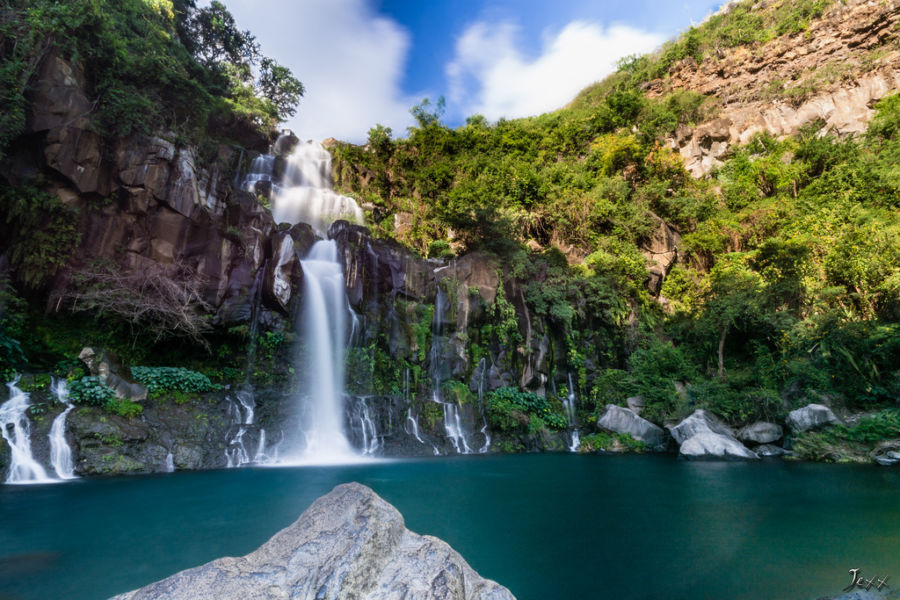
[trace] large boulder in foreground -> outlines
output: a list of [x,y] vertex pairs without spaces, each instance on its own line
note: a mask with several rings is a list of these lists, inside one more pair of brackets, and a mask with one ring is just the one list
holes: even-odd
[[629,409],[608,403],[605,414],[598,420],[597,426],[615,433],[626,433],[631,435],[634,439],[642,442],[655,449],[663,449],[666,442],[666,434],[664,430],[647,420],[642,418]]
[[819,404],[810,404],[806,406],[792,411],[788,414],[787,423],[792,431],[796,433],[819,428],[828,425],[836,424],[840,422],[834,413],[826,406]]
[[685,458],[695,460],[723,459],[728,460],[754,460],[759,458],[756,454],[732,437],[712,432],[702,432],[694,435],[684,442],[680,448],[680,455]]
[[482,578],[448,544],[434,537],[418,535],[407,530],[399,512],[370,489],[357,483],[338,485],[333,491],[314,502],[296,522],[278,533],[254,552],[239,558],[224,558],[184,571],[135,591],[118,596],[113,600],[276,600],[332,600],[352,598],[378,600],[409,598],[443,600],[515,600],[510,592],[495,582]]

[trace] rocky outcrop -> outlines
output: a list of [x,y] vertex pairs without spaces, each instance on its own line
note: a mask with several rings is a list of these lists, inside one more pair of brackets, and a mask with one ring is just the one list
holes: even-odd
[[793,432],[797,433],[839,423],[839,420],[829,407],[819,404],[810,404],[804,407],[791,411],[787,418],[787,423]]
[[659,450],[665,447],[667,437],[665,431],[661,428],[635,414],[632,410],[614,405],[609,403],[602,417],[597,421],[597,425],[602,428],[615,433],[625,433],[655,449]]
[[701,459],[724,459],[753,460],[759,458],[755,453],[749,450],[734,438],[729,436],[711,432],[701,432],[692,436],[681,445],[679,452],[681,457],[694,460]]
[[[81,242],[70,261],[68,270],[76,272],[102,260],[125,272],[158,271],[176,267],[190,271],[204,300],[214,309],[218,323],[244,322],[250,317],[249,296],[255,275],[269,252],[268,237],[275,227],[270,214],[251,195],[233,191],[224,172],[236,159],[230,146],[220,145],[214,157],[201,159],[196,147],[179,143],[174,132],[159,131],[150,136],[136,135],[106,141],[92,130],[90,120],[93,104],[87,94],[84,75],[78,66],[51,52],[43,61],[29,95],[30,110],[25,134],[5,162],[3,175],[13,186],[29,180],[35,174],[35,155],[40,156],[49,191],[57,195],[62,202],[79,210]],[[70,284],[69,278],[58,277],[53,290],[60,295]]]
[[137,402],[141,402],[147,398],[148,391],[146,387],[134,380],[129,368],[125,365],[111,352],[89,348],[84,348],[79,355],[79,359],[86,364],[92,375],[97,376],[101,382],[114,391],[117,397]]
[[727,436],[733,438],[734,436],[733,432],[728,426],[723,423],[714,415],[702,409],[698,409],[675,426],[667,426],[668,430],[677,443],[680,445],[690,438],[700,433],[713,433]]
[[372,600],[407,598],[443,600],[514,600],[512,594],[499,584],[482,578],[446,543],[436,538],[418,535],[406,529],[401,514],[367,487],[353,483],[338,486],[332,492],[313,503],[294,524],[279,532],[254,552],[240,558],[223,558],[180,573],[135,591],[118,596],[114,600],[170,600],[208,598],[223,600],[244,600],[254,598],[278,598],[288,600],[333,600],[349,598]]
[[[678,89],[692,90],[715,98],[721,108],[715,118],[694,127],[681,126],[668,143],[684,157],[686,168],[695,176],[705,176],[737,144],[746,144],[756,133],[767,132],[777,137],[795,134],[804,126],[818,122],[823,130],[843,135],[864,132],[874,113],[873,105],[879,99],[900,88],[900,51],[888,42],[896,37],[896,28],[900,15],[900,2],[845,1],[833,3],[823,18],[813,22],[809,30],[793,36],[783,36],[760,47],[738,47],[708,58],[699,65],[692,59],[686,59],[676,66],[667,79],[650,82],[649,95],[662,95]],[[765,11],[768,0],[763,0],[756,9]]]
[[870,458],[876,463],[882,466],[893,466],[900,465],[900,440],[890,440],[877,445],[870,454]]
[[759,444],[769,444],[777,441],[783,437],[783,428],[778,424],[761,421],[759,421],[741,428],[737,433],[737,438],[744,442],[751,442]]

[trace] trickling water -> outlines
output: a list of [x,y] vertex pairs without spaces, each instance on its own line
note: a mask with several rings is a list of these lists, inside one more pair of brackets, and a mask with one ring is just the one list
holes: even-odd
[[66,438],[65,430],[67,414],[75,408],[68,400],[68,389],[65,379],[57,379],[52,382],[52,391],[57,401],[65,405],[65,410],[54,419],[48,436],[50,444],[50,462],[58,477],[64,480],[77,478],[74,474],[74,467],[71,449]]
[[465,431],[461,421],[458,405],[447,402],[443,402],[443,414],[445,431],[454,448],[457,453],[466,454],[471,454],[472,450],[467,441]]
[[166,472],[173,473],[175,469],[174,464],[174,460],[173,453],[169,452],[166,457],[165,466]]
[[251,389],[244,389],[236,392],[237,403],[229,397],[229,407],[228,412],[231,423],[230,431],[236,429],[235,433],[231,436],[225,451],[226,467],[230,468],[249,464],[251,460],[244,444],[243,438],[247,431],[249,426],[253,424],[255,416],[255,400]]
[[571,439],[568,449],[572,452],[577,452],[580,442],[580,435],[576,425],[575,409],[576,397],[575,390],[571,373],[568,373],[568,392],[567,396],[563,401],[563,405],[565,410],[568,426],[572,428]]
[[261,464],[267,462],[268,458],[265,451],[266,441],[266,434],[265,429],[261,428],[259,433],[259,437],[256,452],[253,459],[253,463]]
[[482,428],[479,430],[485,439],[483,446],[477,451],[481,454],[485,454],[489,451],[491,443],[491,438],[489,433],[487,420],[485,415],[484,402],[484,388],[487,371],[487,365],[486,360],[483,356],[479,362],[479,367],[481,374],[478,389],[478,407],[482,414]]
[[331,222],[340,218],[361,224],[364,220],[362,211],[354,199],[336,193],[331,188],[331,155],[317,140],[298,143],[288,158],[283,180],[274,195],[273,206],[273,215],[276,222],[308,223],[318,232],[323,233]]
[[0,407],[0,433],[11,449],[10,463],[6,483],[40,483],[52,481],[48,476],[45,470],[33,457],[30,436],[30,422],[26,414],[29,406],[29,395],[17,387],[18,377],[8,384],[10,399]]
[[351,424],[361,440],[361,448],[364,455],[371,456],[378,455],[384,446],[383,436],[379,435],[377,427],[368,404],[367,398],[357,398],[354,404],[354,408],[351,417]]

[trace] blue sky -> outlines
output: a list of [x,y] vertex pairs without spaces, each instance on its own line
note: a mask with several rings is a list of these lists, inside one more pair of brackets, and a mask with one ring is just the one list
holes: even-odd
[[266,53],[292,69],[308,90],[295,117],[287,124],[302,138],[320,139],[332,137],[354,142],[364,142],[368,129],[377,123],[392,127],[396,135],[404,135],[412,120],[408,109],[425,98],[446,97],[445,124],[458,125],[470,114],[481,113],[493,121],[501,117],[513,118],[542,113],[565,105],[581,89],[611,72],[617,59],[625,55],[650,51],[715,10],[722,0],[632,0],[628,2],[577,0],[457,0],[453,2],[417,0],[224,0],[240,27],[252,30]]

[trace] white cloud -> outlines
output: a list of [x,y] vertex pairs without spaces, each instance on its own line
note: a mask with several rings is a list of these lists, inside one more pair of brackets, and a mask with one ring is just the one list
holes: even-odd
[[492,24],[477,22],[469,26],[457,41],[454,60],[446,66],[449,100],[468,113],[480,113],[492,121],[501,117],[514,118],[535,115],[560,108],[572,100],[579,91],[613,72],[617,59],[632,54],[650,52],[664,41],[664,36],[621,25],[605,28],[597,24],[574,20],[556,34],[546,33],[542,42],[540,55],[532,59],[525,57],[517,46],[518,27],[511,23]]
[[364,0],[227,0],[227,5],[241,29],[250,29],[263,44],[262,51],[291,69],[307,88],[297,113],[287,124],[301,138],[321,139],[331,137],[354,142],[364,142],[368,130],[377,123],[392,127],[396,134],[405,134],[405,128],[413,122],[408,110],[426,94],[411,96],[403,94],[401,86],[405,63],[410,49],[410,35],[395,21],[376,15]]

